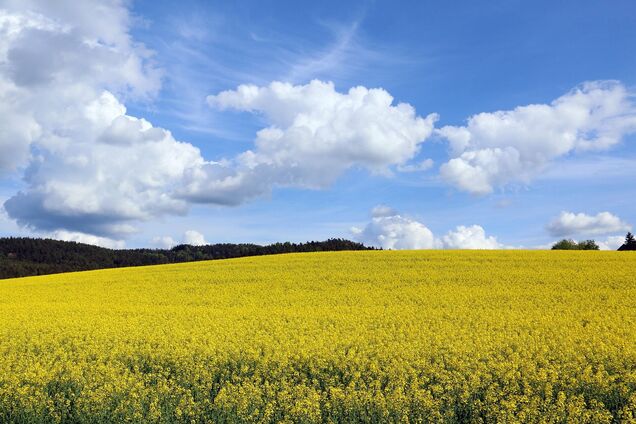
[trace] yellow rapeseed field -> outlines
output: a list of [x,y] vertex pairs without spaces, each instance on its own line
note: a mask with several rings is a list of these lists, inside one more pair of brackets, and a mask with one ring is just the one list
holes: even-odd
[[76,273],[0,281],[0,422],[476,422],[636,422],[636,255],[629,252],[533,251],[372,251],[298,254]]

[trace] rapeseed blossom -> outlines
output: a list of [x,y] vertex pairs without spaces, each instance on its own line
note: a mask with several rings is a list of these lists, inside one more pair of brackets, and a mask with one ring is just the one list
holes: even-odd
[[372,251],[298,254],[64,274],[0,281],[0,422],[186,422],[596,422],[634,422],[636,412],[636,255],[615,252],[449,251]]

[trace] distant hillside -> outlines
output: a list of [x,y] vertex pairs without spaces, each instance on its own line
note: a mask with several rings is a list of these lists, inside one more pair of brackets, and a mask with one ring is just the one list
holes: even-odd
[[358,250],[373,250],[363,244],[341,239],[331,239],[319,242],[295,243],[277,243],[264,246],[253,244],[217,244],[200,246],[178,245],[171,249],[130,249],[114,250],[80,243],[46,239],[20,238],[0,238],[0,279],[106,268],[162,264],[274,254],[301,252]]

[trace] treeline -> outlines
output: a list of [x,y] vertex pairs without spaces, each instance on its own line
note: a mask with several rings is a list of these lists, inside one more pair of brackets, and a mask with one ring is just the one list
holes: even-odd
[[253,244],[218,244],[198,246],[186,245],[179,245],[169,249],[128,249],[114,250],[80,243],[46,239],[22,238],[0,238],[0,278],[8,278],[107,268],[163,264],[275,254],[303,252],[358,250],[373,250],[359,243],[343,239],[330,239],[325,241],[301,243],[276,243],[264,246]]
[[[554,250],[600,250],[599,245],[593,240],[585,240],[577,242],[571,239],[562,239],[554,244],[551,249]],[[616,250],[620,251],[632,251],[636,250],[636,239],[632,233],[628,232],[625,238],[625,242]]]

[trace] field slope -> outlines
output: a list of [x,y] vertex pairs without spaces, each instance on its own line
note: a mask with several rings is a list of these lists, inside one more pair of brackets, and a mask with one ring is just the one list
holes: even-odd
[[628,252],[430,251],[408,252],[370,251],[296,254],[65,274],[0,281],[0,422],[363,422],[628,422],[636,416],[636,257]]

